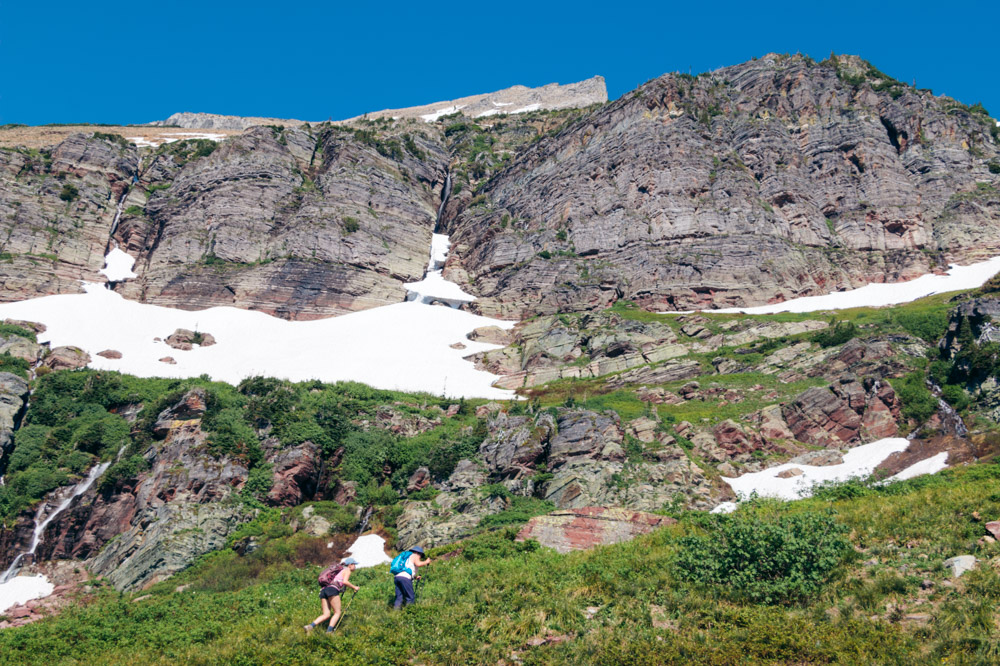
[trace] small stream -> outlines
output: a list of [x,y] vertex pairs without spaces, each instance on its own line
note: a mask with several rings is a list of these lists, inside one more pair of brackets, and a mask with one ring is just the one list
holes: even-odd
[[35,527],[29,549],[19,554],[0,578],[0,584],[5,583],[16,575],[20,568],[22,560],[27,556],[33,556],[43,539],[45,530],[52,521],[72,504],[73,500],[87,491],[91,486],[107,469],[113,462],[109,461],[93,466],[88,473],[87,477],[80,481],[73,489],[72,493],[55,508],[49,515],[44,517],[46,505],[43,501],[35,516]]

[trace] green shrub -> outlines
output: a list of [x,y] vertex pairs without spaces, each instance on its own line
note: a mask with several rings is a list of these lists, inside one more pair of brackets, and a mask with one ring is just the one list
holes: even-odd
[[349,216],[343,217],[343,228],[346,233],[354,233],[360,229],[359,219]]
[[469,561],[506,558],[521,554],[534,552],[540,547],[538,542],[532,539],[521,542],[514,541],[518,532],[518,528],[505,528],[505,529],[485,534],[466,541],[462,550],[463,557]]
[[937,400],[927,387],[925,377],[922,372],[916,371],[908,374],[901,378],[889,380],[902,404],[901,415],[906,419],[919,423],[923,423],[933,415],[938,408]]
[[555,505],[550,501],[526,497],[513,497],[508,507],[499,513],[485,516],[479,521],[478,530],[493,530],[497,528],[523,524],[535,516],[546,514],[556,509]]
[[6,324],[0,323],[0,337],[4,338],[8,338],[11,336],[19,336],[37,343],[37,338],[34,332],[23,327],[12,324]]
[[735,599],[771,604],[796,602],[808,599],[818,593],[835,575],[851,551],[850,543],[846,536],[847,528],[839,524],[827,513],[807,512],[788,515],[779,508],[773,516],[748,507],[728,516],[719,516],[707,535],[682,537],[676,563],[679,577],[695,583],[720,586],[722,593]]
[[988,169],[991,174],[1000,174],[1000,161],[995,160],[991,160],[988,164]]
[[146,213],[142,207],[135,205],[131,205],[124,210],[124,214],[129,216],[136,217],[141,217]]
[[79,194],[78,188],[69,183],[63,185],[58,197],[63,201],[70,202],[78,198]]
[[902,328],[908,332],[930,343],[936,343],[947,331],[949,320],[948,310],[942,308],[931,310],[900,309],[894,312],[892,316],[894,321]]
[[843,344],[858,336],[859,332],[858,328],[853,322],[847,321],[831,321],[829,327],[815,334],[814,341],[824,348]]
[[11,356],[9,353],[6,352],[0,356],[0,372],[6,372],[14,374],[22,378],[27,379],[30,365],[27,361],[21,358]]

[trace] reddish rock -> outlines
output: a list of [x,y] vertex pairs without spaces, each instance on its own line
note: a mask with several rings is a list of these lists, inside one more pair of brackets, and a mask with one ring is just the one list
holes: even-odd
[[564,553],[574,550],[584,550],[599,545],[628,541],[639,535],[676,522],[673,518],[620,508],[585,507],[578,509],[561,510],[533,518],[522,528],[517,537],[518,541],[534,539],[544,546],[553,548],[559,552]]
[[484,418],[494,413],[498,412],[503,408],[497,402],[491,402],[477,407],[475,411],[477,418]]
[[274,470],[272,487],[267,496],[267,503],[273,506],[295,506],[313,497],[317,486],[321,462],[318,447],[308,441],[296,447],[280,450],[271,461]]
[[407,492],[416,492],[425,488],[431,483],[431,475],[429,469],[426,467],[419,467],[411,476],[407,485]]
[[122,359],[122,353],[116,350],[111,349],[107,349],[97,353],[97,355],[105,358],[112,359]]
[[779,440],[792,440],[795,438],[781,414],[781,408],[777,404],[761,409],[759,414],[760,420],[759,433],[768,443]]
[[176,364],[175,358],[168,356],[159,359],[160,362],[172,365]]
[[195,344],[204,347],[213,345],[217,342],[211,334],[200,332],[177,328],[174,333],[167,337],[165,341],[167,345],[179,350],[191,350]]
[[2,324],[15,326],[35,332],[37,334],[44,333],[47,329],[46,325],[41,323],[23,320],[9,319],[4,319]]
[[785,479],[803,475],[804,473],[802,469],[796,468],[789,468],[791,469],[784,470],[776,474],[776,477]]
[[992,521],[985,524],[985,529],[996,539],[1000,539],[1000,521]]
[[730,456],[747,453],[764,448],[764,442],[758,434],[753,432],[746,433],[738,424],[731,420],[725,420],[716,425],[713,429],[713,434],[719,447]]
[[53,349],[43,362],[44,365],[54,370],[68,370],[81,368],[86,366],[91,360],[90,355],[82,349],[71,346],[61,346]]
[[444,414],[448,417],[453,417],[459,413],[461,406],[457,404],[451,404],[448,408]]
[[355,481],[338,481],[336,487],[333,498],[338,504],[345,505],[349,503],[355,499],[357,494]]
[[828,387],[817,387],[809,389],[798,396],[783,409],[783,415],[790,430],[797,440],[827,447],[838,447],[895,435],[898,430],[896,423],[899,417],[900,403],[889,383],[875,381],[866,387],[851,378],[846,378]]
[[456,342],[449,345],[450,348],[459,350],[466,349],[466,345],[460,342]]
[[31,609],[26,606],[19,606],[5,611],[4,613],[8,618],[15,619],[25,618],[31,615],[32,613]]
[[207,408],[207,396],[204,389],[197,387],[187,392],[175,405],[162,411],[153,427],[153,433],[159,437],[164,437],[169,431],[177,426],[179,422],[188,421],[201,418]]

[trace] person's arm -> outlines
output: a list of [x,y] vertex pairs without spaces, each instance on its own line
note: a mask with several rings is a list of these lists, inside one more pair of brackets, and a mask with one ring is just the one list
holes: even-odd
[[347,569],[343,581],[345,587],[351,587],[356,593],[360,587],[350,583],[349,580],[351,574],[351,570]]
[[428,565],[432,562],[430,558],[425,559],[421,558],[419,558],[414,562],[415,566],[420,567]]

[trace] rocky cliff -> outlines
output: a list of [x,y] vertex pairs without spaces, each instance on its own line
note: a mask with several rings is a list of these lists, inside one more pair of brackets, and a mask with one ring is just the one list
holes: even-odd
[[984,111],[896,82],[858,58],[844,56],[817,64],[804,57],[771,56],[695,77],[668,74],[575,121],[562,131],[529,147],[481,189],[479,203],[458,212],[448,224],[461,266],[453,266],[453,276],[466,279],[483,312],[511,317],[604,305],[629,298],[651,309],[669,310],[755,304],[875,282],[910,278],[951,260],[985,256],[1000,247],[996,222],[1000,209],[997,127]]

